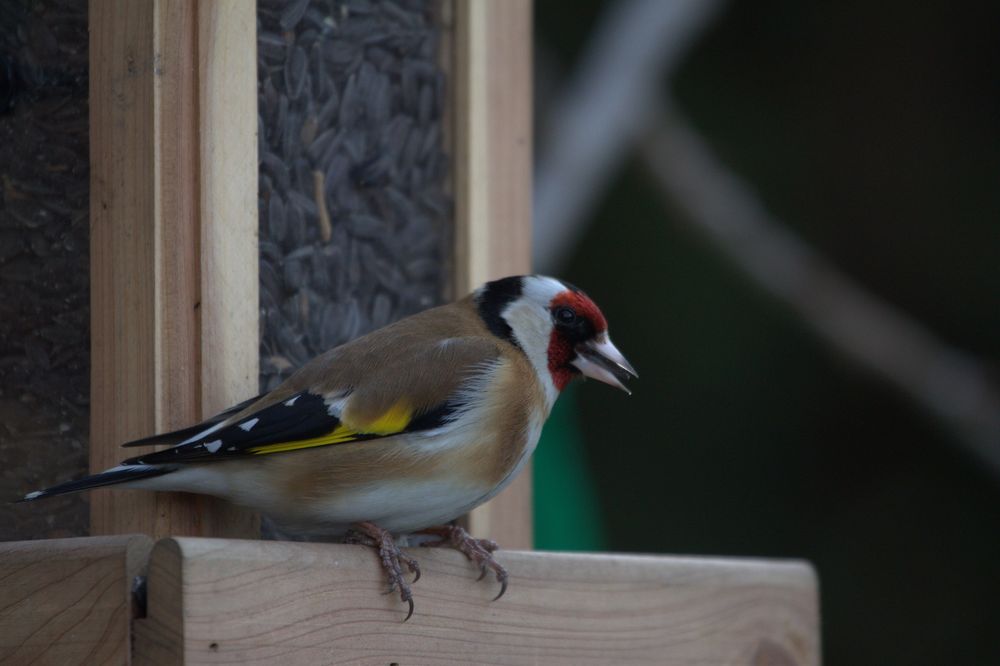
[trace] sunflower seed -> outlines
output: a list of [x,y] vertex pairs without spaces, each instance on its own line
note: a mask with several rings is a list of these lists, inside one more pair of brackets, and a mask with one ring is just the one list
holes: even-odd
[[[273,387],[308,358],[358,335],[440,301],[448,282],[441,265],[449,254],[451,205],[447,192],[447,162],[443,141],[444,76],[437,63],[438,26],[433,23],[433,0],[396,0],[372,2],[365,0],[258,0],[260,177],[261,387]],[[14,262],[26,248],[18,246],[7,251]],[[28,220],[37,212],[30,208],[20,214]]]
[[284,204],[281,199],[280,195],[276,194],[270,197],[268,208],[268,213],[267,220],[269,235],[273,240],[280,243],[287,237],[288,227]]
[[291,52],[290,56],[286,61],[284,70],[286,93],[290,100],[297,100],[303,92],[308,72],[307,71],[308,60],[306,52],[303,48],[296,46]]
[[303,17],[310,4],[310,0],[292,0],[281,14],[279,21],[281,28],[285,31],[290,31],[295,27]]

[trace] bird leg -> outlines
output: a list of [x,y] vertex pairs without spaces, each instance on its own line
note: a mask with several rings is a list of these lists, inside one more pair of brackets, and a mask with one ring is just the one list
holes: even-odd
[[440,540],[421,543],[425,547],[450,547],[462,552],[470,560],[480,568],[481,574],[477,580],[482,580],[490,570],[494,571],[497,580],[501,585],[500,591],[493,600],[497,600],[504,595],[507,589],[509,575],[506,569],[496,561],[492,554],[499,547],[493,540],[473,538],[464,528],[457,525],[450,524],[421,530],[417,533],[438,536]]
[[409,608],[404,622],[410,618],[414,611],[414,605],[410,583],[406,582],[401,565],[405,565],[414,576],[413,583],[417,582],[420,577],[420,569],[416,560],[400,550],[388,531],[371,522],[359,522],[354,525],[344,538],[344,543],[365,545],[375,549],[379,556],[382,567],[386,574],[389,582],[389,589],[387,593],[393,593],[398,587],[401,600],[408,604]]

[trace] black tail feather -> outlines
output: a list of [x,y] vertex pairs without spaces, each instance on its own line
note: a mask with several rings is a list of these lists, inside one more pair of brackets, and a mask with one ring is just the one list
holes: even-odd
[[26,502],[53,496],[75,492],[163,475],[175,471],[169,467],[140,465],[116,468],[80,479],[59,484],[43,490],[30,493],[17,502]]

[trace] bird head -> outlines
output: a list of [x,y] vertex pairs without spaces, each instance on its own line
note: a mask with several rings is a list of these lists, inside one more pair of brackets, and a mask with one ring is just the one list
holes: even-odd
[[560,391],[575,377],[587,376],[630,393],[624,382],[638,374],[611,341],[606,320],[598,306],[582,291],[574,286],[551,277],[533,275],[506,278],[485,284],[475,294],[475,301],[481,317],[493,333],[519,347],[528,356],[545,385]]

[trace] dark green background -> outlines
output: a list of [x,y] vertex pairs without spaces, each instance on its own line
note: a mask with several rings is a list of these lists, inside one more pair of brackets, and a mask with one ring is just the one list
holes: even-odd
[[[813,561],[821,578],[824,656],[826,664],[1000,664],[1000,481],[963,453],[949,433],[913,403],[825,345],[795,315],[760,291],[682,222],[663,200],[635,157],[619,171],[589,222],[588,232],[562,276],[585,288],[605,310],[616,342],[641,373],[632,398],[590,381],[563,397],[537,453],[537,543],[542,548],[793,557]],[[682,66],[672,90],[681,107],[727,164],[755,187],[770,210],[865,288],[923,323],[948,343],[975,355],[1000,382],[1000,3],[763,0],[732,3]],[[537,0],[536,37],[541,62],[568,74],[608,3],[595,1]]]

